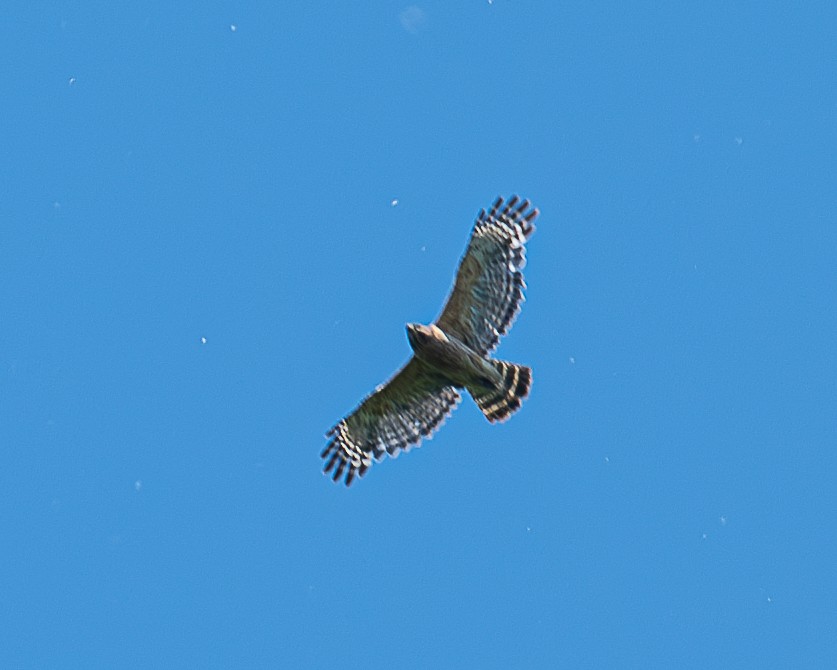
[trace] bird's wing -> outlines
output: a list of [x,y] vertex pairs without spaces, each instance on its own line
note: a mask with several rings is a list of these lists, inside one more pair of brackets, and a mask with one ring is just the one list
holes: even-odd
[[535,230],[534,222],[540,211],[530,207],[529,201],[513,196],[507,203],[499,197],[488,212],[482,210],[478,215],[468,247],[460,262],[452,291],[436,323],[442,330],[453,335],[484,356],[495,348],[501,335],[507,332],[519,311],[525,285],[522,270],[525,265],[525,243]]
[[346,472],[345,484],[349,486],[356,475],[363,476],[370,465],[372,458],[379,461],[387,454],[394,457],[403,449],[407,450],[437,429],[460,400],[459,393],[425,363],[414,357],[388,381],[363,400],[358,407],[326,433],[330,440],[321,456],[325,459],[324,472],[333,472],[332,478],[336,481]]

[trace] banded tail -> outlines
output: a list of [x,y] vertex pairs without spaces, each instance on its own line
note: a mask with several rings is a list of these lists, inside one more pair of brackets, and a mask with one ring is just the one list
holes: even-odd
[[519,409],[524,398],[528,396],[532,380],[531,368],[525,366],[496,360],[489,361],[500,374],[502,381],[498,386],[489,389],[467,387],[469,391],[479,408],[490,422],[504,421],[513,413]]

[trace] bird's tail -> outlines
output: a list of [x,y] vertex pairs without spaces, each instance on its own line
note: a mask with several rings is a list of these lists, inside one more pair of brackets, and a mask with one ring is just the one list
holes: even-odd
[[468,387],[468,390],[487,419],[491,422],[504,421],[513,413],[520,408],[523,399],[528,396],[532,381],[531,369],[525,366],[496,360],[489,361],[500,374],[501,382],[492,388],[474,387]]

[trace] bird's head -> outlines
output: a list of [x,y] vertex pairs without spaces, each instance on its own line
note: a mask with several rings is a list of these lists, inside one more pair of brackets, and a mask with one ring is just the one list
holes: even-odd
[[413,349],[420,347],[427,342],[429,337],[430,337],[429,328],[421,324],[415,323],[408,323],[406,326],[408,339]]
[[432,340],[445,340],[447,339],[443,332],[434,324],[428,325],[424,325],[416,323],[409,323],[406,327],[409,342],[414,350],[423,346]]

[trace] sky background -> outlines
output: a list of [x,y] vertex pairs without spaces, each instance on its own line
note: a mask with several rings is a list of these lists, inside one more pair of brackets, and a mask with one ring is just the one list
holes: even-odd
[[[0,77],[0,662],[6,668],[137,667],[823,668],[837,665],[837,8],[828,2],[575,3],[510,0],[371,2],[14,2],[4,8]],[[408,358],[405,322],[433,320],[441,308],[478,209],[514,192],[531,199],[542,213],[529,247],[527,303],[497,355],[534,367],[533,392],[519,413],[501,427],[489,425],[468,398],[424,447],[378,465],[348,490],[320,475],[323,433]]]

